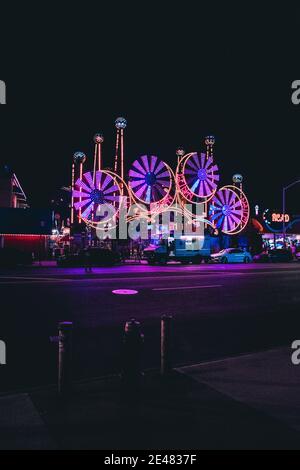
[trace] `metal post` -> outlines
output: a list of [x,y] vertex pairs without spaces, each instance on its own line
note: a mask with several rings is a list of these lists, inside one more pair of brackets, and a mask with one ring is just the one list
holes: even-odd
[[131,386],[138,386],[142,375],[142,368],[141,364],[143,347],[144,340],[144,336],[141,330],[141,324],[133,318],[131,320],[126,322],[125,327],[123,343],[123,357],[122,378],[125,384]]
[[73,193],[75,182],[75,165],[73,162],[72,166],[72,170],[71,185],[71,225],[73,225],[74,221],[74,200]]
[[285,219],[286,205],[286,190],[287,190],[300,183],[300,178],[289,185],[285,187],[284,186],[282,192],[283,218],[283,232],[284,248],[286,244],[286,223]]
[[58,375],[58,391],[61,396],[65,396],[69,393],[71,389],[72,377],[72,335],[73,323],[64,321],[59,323],[58,327],[59,333],[58,339],[59,345],[59,352]]
[[166,376],[170,372],[172,368],[171,359],[171,328],[172,316],[168,315],[163,315],[161,318],[161,375]]
[[286,188],[284,186],[282,193],[282,198],[283,216],[283,245],[285,249],[286,247],[286,231],[285,214],[286,209],[285,206],[286,206],[285,199],[285,192]]

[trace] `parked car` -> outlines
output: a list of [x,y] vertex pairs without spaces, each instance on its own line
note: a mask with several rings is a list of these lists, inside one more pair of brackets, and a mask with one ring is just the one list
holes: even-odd
[[264,251],[264,252],[257,254],[253,256],[253,261],[257,263],[267,263],[271,260],[270,259],[268,252]]
[[25,252],[15,248],[1,248],[0,251],[0,267],[15,267],[20,266],[31,265],[33,260],[32,259],[32,254],[28,252]]
[[[120,263],[120,255],[117,253],[111,250],[103,248],[92,248],[88,249],[89,257],[88,261],[89,265],[94,267],[101,266],[112,266]],[[82,267],[86,266],[87,262],[87,255],[85,250],[82,250],[77,253],[71,253],[61,256],[57,260],[57,266],[62,267]]]
[[289,262],[293,260],[293,256],[290,250],[282,249],[272,249],[274,250],[270,250],[268,254],[269,256],[269,260],[272,262]]
[[211,255],[211,259],[213,262],[226,263],[248,263],[252,261],[252,257],[250,253],[240,248],[227,248],[215,254]]

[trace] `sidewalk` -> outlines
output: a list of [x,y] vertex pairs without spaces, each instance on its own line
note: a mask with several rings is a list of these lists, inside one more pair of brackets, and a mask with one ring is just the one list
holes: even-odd
[[141,392],[130,400],[124,399],[119,378],[114,376],[76,384],[72,398],[65,404],[59,402],[54,387],[23,394],[0,397],[1,434],[0,449],[20,448],[35,449],[53,448],[68,449],[220,449],[265,448],[269,449],[300,448],[300,366],[289,366],[289,351],[281,349],[211,363],[177,369],[167,381],[163,381],[156,372],[147,372]]

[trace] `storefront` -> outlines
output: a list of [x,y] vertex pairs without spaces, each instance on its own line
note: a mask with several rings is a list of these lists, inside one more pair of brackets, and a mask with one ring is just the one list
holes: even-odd
[[298,252],[300,249],[300,215],[288,214],[283,215],[280,211],[272,211],[268,209],[262,213],[262,223],[264,230],[262,234],[263,246],[264,248],[269,249],[279,248],[296,246]]

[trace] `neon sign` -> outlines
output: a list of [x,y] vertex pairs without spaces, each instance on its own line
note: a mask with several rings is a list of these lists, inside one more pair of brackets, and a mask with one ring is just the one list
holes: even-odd
[[272,213],[272,222],[277,222],[279,223],[285,221],[285,223],[288,223],[290,220],[290,216],[287,214],[283,215],[282,213]]

